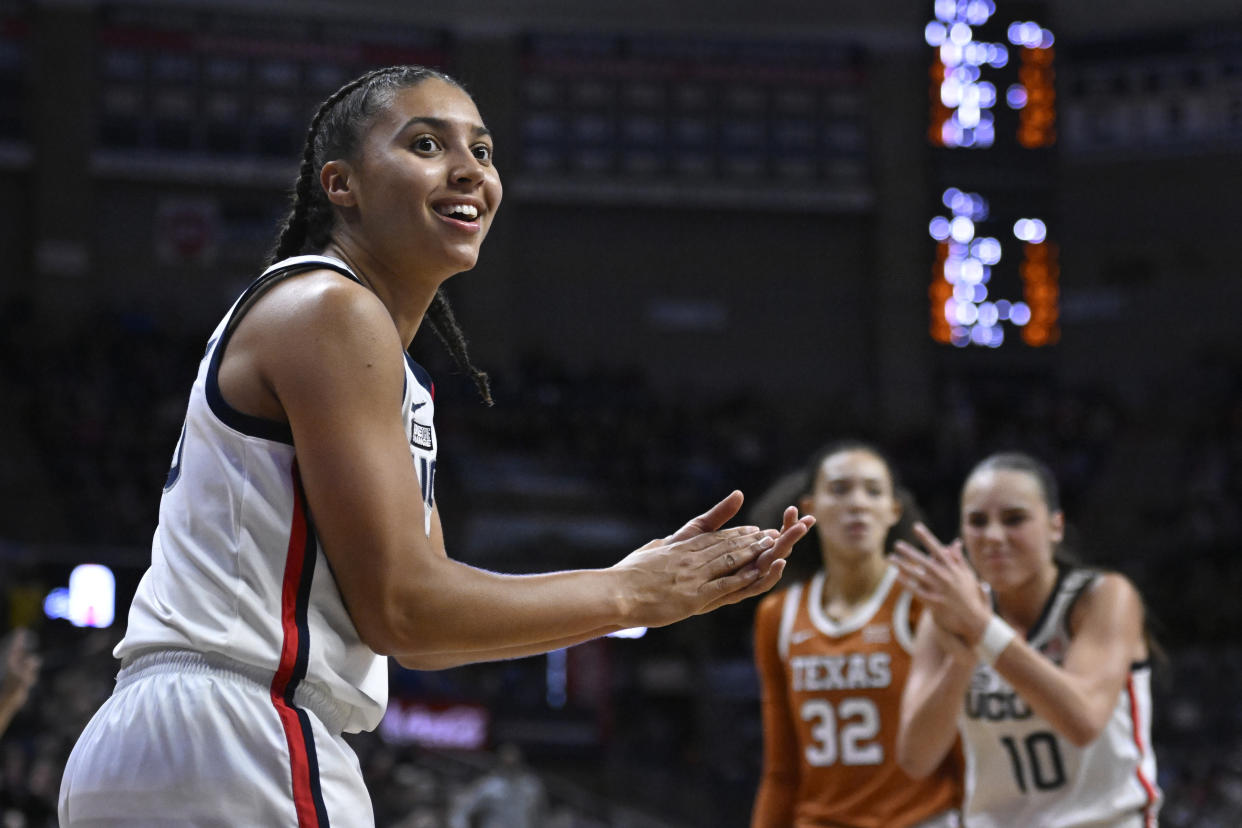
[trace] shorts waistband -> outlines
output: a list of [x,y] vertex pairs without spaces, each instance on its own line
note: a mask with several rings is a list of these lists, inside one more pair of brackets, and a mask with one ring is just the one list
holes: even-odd
[[[210,674],[245,680],[270,693],[273,671],[241,662],[217,653],[204,653],[187,650],[155,650],[124,660],[117,676],[117,690],[141,679],[163,674]],[[302,681],[295,690],[293,704],[314,713],[333,733],[341,733],[348,719],[348,708],[314,685]]]

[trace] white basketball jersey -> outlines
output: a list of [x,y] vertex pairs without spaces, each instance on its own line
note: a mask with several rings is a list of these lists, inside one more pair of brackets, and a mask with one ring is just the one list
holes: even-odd
[[[347,733],[375,728],[387,705],[387,661],[362,643],[345,607],[319,540],[302,488],[290,426],[244,414],[227,405],[218,386],[218,373],[224,349],[241,315],[262,292],[282,278],[312,269],[332,269],[358,282],[344,262],[324,256],[298,256],[271,266],[238,300],[213,333],[190,394],[185,422],[161,501],[150,566],[141,581],[129,611],[127,632],[113,654],[126,660],[151,651],[173,649],[217,653],[272,673],[272,696],[293,706],[301,695],[328,696],[340,709]],[[422,523],[430,533],[436,453],[432,384],[426,372],[405,354],[393,353],[393,359],[405,359],[405,388],[400,410],[422,491]]]
[[[1149,663],[1134,664],[1110,719],[1098,739],[1082,749],[1061,737],[1046,720],[1036,714],[991,666],[980,665],[974,673],[960,722],[966,757],[966,828],[1047,828],[1155,826],[1161,794],[1156,784],[1156,762],[1150,739],[1152,704]],[[1027,638],[1029,644],[1059,665],[1069,645],[1068,618],[1076,600],[1098,575],[1086,569],[1063,569],[1041,617]]]

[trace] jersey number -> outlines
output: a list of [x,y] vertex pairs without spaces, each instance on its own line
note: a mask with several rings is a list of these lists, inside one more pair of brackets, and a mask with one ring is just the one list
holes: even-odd
[[880,718],[875,703],[867,698],[849,698],[840,702],[835,709],[831,703],[820,698],[805,701],[801,709],[802,720],[813,723],[811,729],[812,744],[806,748],[806,760],[814,767],[830,766],[838,762],[851,766],[880,764],[884,759],[882,746],[874,741],[879,732]]
[[436,467],[436,461],[420,457],[417,458],[418,466],[418,474],[423,501],[429,509],[434,505],[434,482]]
[[1023,739],[1020,745],[1013,737],[1007,736],[1000,738],[1008,753],[1018,788],[1023,794],[1028,791],[1027,778],[1029,777],[1038,791],[1052,790],[1065,784],[1066,778],[1057,740],[1053,733],[1043,731],[1030,734]]

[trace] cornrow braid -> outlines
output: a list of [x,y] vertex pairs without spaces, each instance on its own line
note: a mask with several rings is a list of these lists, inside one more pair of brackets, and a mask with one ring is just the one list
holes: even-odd
[[[458,81],[438,70],[416,65],[398,65],[372,70],[347,83],[331,95],[319,106],[308,127],[299,173],[293,191],[291,208],[284,221],[269,260],[269,265],[290,257],[320,251],[330,243],[335,219],[334,210],[317,178],[324,164],[331,159],[354,157],[361,136],[379,108],[388,100],[387,96],[399,89],[415,86],[432,77],[465,91]],[[470,374],[486,404],[493,405],[488,375],[473,364],[468,355],[466,340],[442,291],[438,289],[427,313],[427,320],[460,368]]]
[[433,331],[445,346],[459,367],[469,373],[485,404],[489,406],[495,405],[491,395],[489,375],[475,366],[469,358],[466,339],[456,320],[455,315],[441,287],[436,292],[425,318],[431,326]]

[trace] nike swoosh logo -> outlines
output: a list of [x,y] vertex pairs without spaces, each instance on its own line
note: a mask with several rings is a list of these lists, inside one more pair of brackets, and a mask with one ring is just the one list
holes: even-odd
[[811,638],[816,634],[814,630],[802,630],[794,632],[791,636],[791,644],[799,644]]
[[422,403],[416,403],[411,406],[411,414],[415,413],[421,408],[427,404],[424,402]]

